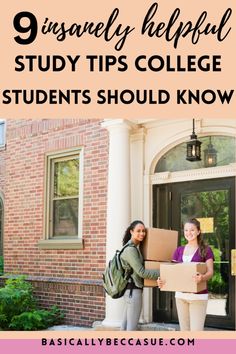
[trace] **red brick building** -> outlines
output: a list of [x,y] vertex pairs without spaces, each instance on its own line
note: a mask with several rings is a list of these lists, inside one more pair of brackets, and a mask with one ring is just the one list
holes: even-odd
[[66,322],[72,324],[91,325],[94,320],[103,320],[105,315],[105,305],[104,294],[101,284],[101,273],[104,268],[105,260],[107,180],[108,146],[107,131],[101,127],[99,121],[67,120],[8,120],[6,126],[6,145],[1,148],[0,159],[0,186],[1,200],[4,206],[4,272],[12,274],[26,274],[35,286],[35,293],[41,306],[47,307],[56,304],[66,312]]

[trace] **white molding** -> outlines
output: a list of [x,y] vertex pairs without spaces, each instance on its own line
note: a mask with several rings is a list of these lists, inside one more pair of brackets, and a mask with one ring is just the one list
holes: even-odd
[[172,172],[166,172],[156,173],[150,176],[150,183],[153,185],[158,184],[169,183],[182,182],[196,180],[212,179],[236,176],[236,162],[226,166],[222,166],[209,168],[205,168],[192,170]]
[[130,142],[133,143],[137,141],[138,141],[141,142],[139,141],[145,142],[146,137],[146,133],[147,133],[145,128],[144,127],[140,127],[142,128],[139,128],[133,131],[131,135],[130,136]]
[[[146,128],[145,158],[145,174],[154,174],[155,167],[161,157],[166,153],[179,144],[188,141],[192,130],[192,120],[188,119],[169,119],[167,120],[156,120],[142,125]],[[206,119],[201,118],[195,120],[196,130],[199,138],[211,135],[236,137],[236,120],[228,119]]]
[[107,129],[108,131],[115,128],[115,129],[120,128],[136,129],[137,128],[137,124],[135,124],[135,123],[125,119],[105,119],[105,120],[101,122],[101,127]]

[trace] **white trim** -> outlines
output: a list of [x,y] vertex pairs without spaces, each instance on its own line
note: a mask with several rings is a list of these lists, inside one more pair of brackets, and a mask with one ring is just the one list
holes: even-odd
[[3,142],[4,143],[0,144],[0,148],[2,149],[5,148],[6,144],[6,123],[7,125],[6,120],[2,119],[0,119],[0,125],[3,125]]
[[118,128],[119,127],[127,129],[128,126],[128,129],[135,129],[139,126],[137,124],[131,121],[124,119],[120,119],[120,118],[118,119],[104,119],[101,123],[101,127],[102,127],[108,130],[108,131],[113,128],[115,128],[116,132]]
[[[178,123],[180,124],[182,129],[178,130],[176,124],[173,130],[170,130],[172,133],[166,136],[160,145],[158,139],[157,139],[152,151],[150,157],[146,163],[147,167],[146,174],[153,174],[157,163],[163,156],[173,148],[182,143],[188,141],[192,129],[189,130],[188,126],[184,125],[184,120]],[[236,137],[236,127],[232,126],[222,126],[218,124],[217,126],[212,126],[207,122],[201,120],[196,122],[196,132],[199,138],[211,135],[212,136]],[[147,139],[149,139],[149,135],[147,133]]]
[[232,163],[232,164],[225,166],[198,169],[182,171],[172,172],[164,172],[156,173],[150,176],[150,181],[151,185],[160,184],[172,183],[189,181],[196,180],[213,179],[218,178],[222,178],[236,176],[236,163]]

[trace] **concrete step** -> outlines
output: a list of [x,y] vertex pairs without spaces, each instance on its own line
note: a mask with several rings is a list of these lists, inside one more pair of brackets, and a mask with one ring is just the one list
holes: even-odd
[[146,324],[140,324],[139,326],[141,331],[177,331],[179,330],[179,326],[178,324],[160,323],[148,323]]
[[[144,324],[139,324],[139,330],[142,331],[174,331],[179,330],[179,326],[176,324],[155,323],[146,323]],[[98,321],[97,321],[93,323],[93,329],[97,331],[120,331],[120,328],[116,327],[108,327],[103,325],[102,322]]]
[[[180,331],[179,326],[178,324],[170,323],[156,323],[151,322],[153,323],[140,323],[139,326],[139,330],[142,331]],[[103,323],[98,321],[93,323],[93,330],[100,331],[120,331],[120,329],[116,327],[106,327],[101,324]],[[204,330],[205,331],[222,331],[225,329],[221,329],[209,327],[205,327]]]

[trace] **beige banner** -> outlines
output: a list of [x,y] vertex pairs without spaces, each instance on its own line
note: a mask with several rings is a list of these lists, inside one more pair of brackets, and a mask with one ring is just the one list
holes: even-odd
[[112,118],[138,119],[143,118],[205,118],[234,119],[236,106],[235,93],[235,69],[236,55],[234,50],[236,37],[235,0],[227,0],[220,2],[213,0],[203,1],[167,0],[134,2],[125,0],[116,1],[110,0],[90,1],[68,0],[64,2],[43,0],[39,2],[23,0],[5,2],[0,14],[1,44],[0,66],[1,70],[0,91],[0,118]]
[[120,331],[99,331],[91,330],[87,331],[77,330],[79,331],[71,330],[65,330],[63,331],[30,331],[12,332],[6,331],[0,332],[0,339],[22,339],[61,338],[86,338],[90,339],[103,338],[137,338],[141,339],[146,338],[182,338],[189,339],[187,338],[204,339],[236,339],[236,331],[211,331],[193,332],[171,331],[134,331],[130,332]]

